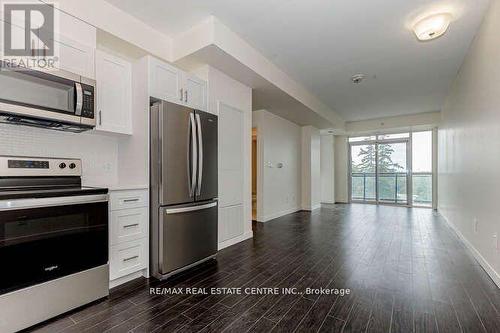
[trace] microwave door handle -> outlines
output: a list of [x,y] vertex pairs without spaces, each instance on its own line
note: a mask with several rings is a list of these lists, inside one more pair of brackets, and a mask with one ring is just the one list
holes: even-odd
[[75,115],[81,116],[83,104],[83,91],[82,86],[80,83],[76,82],[75,83],[76,98],[75,109]]
[[190,197],[194,196],[195,195],[197,171],[197,155],[198,157],[197,145],[195,119],[194,115],[191,111],[190,116],[191,139],[191,156],[189,157],[191,161],[192,167],[191,172],[190,193]]
[[202,183],[203,167],[203,138],[201,125],[200,116],[199,114],[196,114],[197,129],[198,139],[198,151],[199,155],[198,156],[198,179],[197,196],[200,196],[201,192]]

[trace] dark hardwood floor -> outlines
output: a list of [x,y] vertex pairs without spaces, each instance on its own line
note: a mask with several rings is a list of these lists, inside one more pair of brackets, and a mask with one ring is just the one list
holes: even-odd
[[[294,332],[500,332],[500,290],[490,279],[439,215],[428,209],[413,209],[367,205],[338,205],[312,212],[297,212],[264,224],[254,224],[255,238],[220,251],[218,259],[165,282],[141,279],[113,289],[109,298],[77,310],[31,329],[37,332]],[[350,295],[188,295],[153,295],[148,292],[151,287],[294,287],[302,291],[306,288],[351,288]]]

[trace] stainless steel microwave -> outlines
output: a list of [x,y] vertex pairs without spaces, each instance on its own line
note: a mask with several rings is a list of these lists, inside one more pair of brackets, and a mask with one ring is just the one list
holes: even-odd
[[95,101],[95,81],[63,70],[56,70],[48,72],[39,71],[18,67],[12,67],[0,61],[0,122],[21,125],[40,127],[76,132],[82,132],[94,128],[96,124]]

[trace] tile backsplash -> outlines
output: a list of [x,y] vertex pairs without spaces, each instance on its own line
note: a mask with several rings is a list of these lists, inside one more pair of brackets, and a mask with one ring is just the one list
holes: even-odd
[[118,183],[118,172],[117,168],[118,154],[118,139],[114,137],[100,135],[93,132],[83,133],[71,133],[39,128],[21,126],[5,124],[0,124],[0,155],[5,155],[78,158],[82,159],[83,167],[83,183],[89,185],[112,186]]

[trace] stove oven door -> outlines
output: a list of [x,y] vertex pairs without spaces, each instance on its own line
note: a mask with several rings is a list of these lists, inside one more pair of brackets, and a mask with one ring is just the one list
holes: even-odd
[[9,292],[102,265],[108,263],[108,195],[85,195],[81,196],[49,198],[5,200],[0,201],[0,261],[2,265],[2,274],[0,274],[0,294]]

